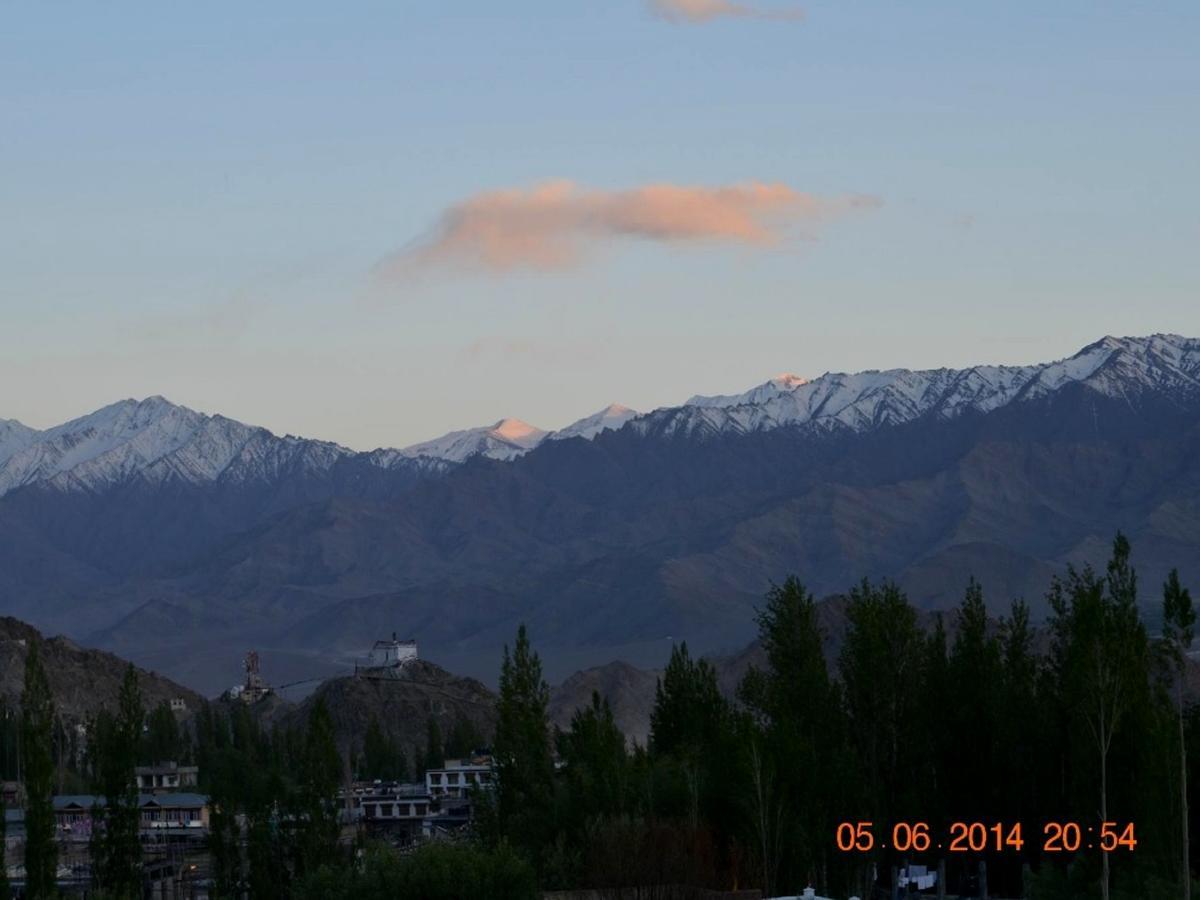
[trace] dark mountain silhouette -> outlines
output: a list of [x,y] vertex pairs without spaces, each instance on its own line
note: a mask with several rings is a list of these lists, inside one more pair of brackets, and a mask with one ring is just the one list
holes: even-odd
[[670,639],[687,639],[697,652],[732,653],[754,638],[754,611],[770,583],[797,573],[818,597],[841,592],[863,577],[897,579],[923,609],[953,605],[974,573],[996,614],[1021,595],[1039,612],[1049,578],[1070,564],[1101,563],[1118,528],[1131,537],[1148,602],[1156,607],[1158,584],[1172,565],[1194,584],[1200,570],[1200,342],[1169,337],[1099,341],[1068,361],[1040,367],[876,373],[771,383],[739,398],[707,398],[648,414],[596,436],[548,441],[508,462],[478,456],[438,472],[370,468],[358,457],[339,457],[330,471],[208,484],[141,478],[87,491],[34,481],[0,497],[0,607],[173,674],[214,694],[237,678],[237,658],[250,645],[290,677],[329,674],[381,635],[400,630],[457,671],[494,681],[501,647],[525,620],[554,681],[582,667],[621,657],[648,669],[663,665]]

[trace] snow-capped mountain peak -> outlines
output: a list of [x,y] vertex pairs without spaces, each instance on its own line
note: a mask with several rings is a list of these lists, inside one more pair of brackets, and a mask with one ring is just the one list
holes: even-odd
[[1035,400],[1074,385],[1130,402],[1148,393],[1181,403],[1200,399],[1200,340],[1163,334],[1137,338],[1104,337],[1063,360],[1027,366],[981,365],[963,369],[892,370],[825,374],[811,380],[785,373],[740,394],[692,397],[686,404],[643,414],[615,403],[554,433],[508,417],[486,426],[461,430],[399,450],[382,449],[363,455],[332,443],[275,435],[265,429],[179,406],[159,396],[124,400],[41,432],[13,420],[0,420],[0,495],[38,481],[65,490],[93,490],[135,479],[154,484],[175,480],[195,484],[268,480],[286,473],[325,474],[344,458],[363,456],[373,467],[436,474],[478,455],[504,461],[516,459],[547,441],[576,437],[589,440],[630,423],[640,434],[736,434],[784,427],[861,432],[930,416],[943,420],[973,412],[985,414],[1008,404]]
[[620,428],[628,421],[641,414],[637,411],[616,402],[599,411],[550,434],[547,439],[556,440],[577,437],[589,440],[604,431]]
[[225,477],[244,479],[258,474],[269,478],[285,458],[301,465],[324,467],[352,451],[325,442],[276,437],[268,431],[220,416],[210,416],[172,403],[159,395],[140,400],[123,400],[57,426],[40,431],[22,428],[15,439],[0,437],[0,495],[34,482],[43,482],[65,490],[94,490],[135,478],[154,484],[172,479],[204,484]]
[[7,419],[0,419],[0,466],[4,465],[10,457],[22,450],[35,440],[38,433],[36,429],[30,428],[17,420]]
[[496,423],[492,428],[490,433],[496,437],[508,442],[529,448],[536,446],[547,435],[546,431],[516,418],[505,418]]
[[806,378],[789,373],[785,373],[740,394],[707,396],[695,395],[683,405],[693,407],[725,408],[761,404],[783,395],[789,394],[801,387],[810,383]]
[[657,411],[638,425],[645,432],[703,434],[758,431],[781,427],[862,431],[930,416],[949,419],[969,411],[988,412],[1010,403],[1034,400],[1076,383],[1106,395],[1129,398],[1132,394],[1151,391],[1184,397],[1200,396],[1200,340],[1163,334],[1140,338],[1103,338],[1064,360],[1025,366],[977,366],[965,369],[863,371],[858,373],[827,373],[811,381],[779,383],[778,378],[738,395],[694,397],[681,407]]
[[791,373],[780,373],[769,381],[782,391],[794,389],[808,383],[808,379]]
[[410,457],[430,457],[451,462],[463,462],[474,456],[485,456],[492,459],[509,460],[521,455],[539,444],[546,437],[547,432],[519,419],[505,418],[492,425],[453,431],[441,437],[406,447],[403,452]]

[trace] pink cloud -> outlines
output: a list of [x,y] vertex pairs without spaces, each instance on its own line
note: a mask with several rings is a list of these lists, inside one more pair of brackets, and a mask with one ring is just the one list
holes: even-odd
[[693,23],[706,22],[719,17],[733,17],[796,21],[804,18],[804,11],[796,7],[775,9],[741,3],[733,0],[648,0],[649,6],[654,13],[670,21],[681,23]]
[[495,271],[518,269],[555,270],[576,265],[591,246],[623,237],[665,243],[713,241],[765,246],[777,241],[786,227],[804,223],[817,224],[855,210],[876,207],[880,201],[867,196],[822,197],[797,191],[786,185],[754,182],[722,187],[706,187],[654,184],[623,191],[588,190],[569,181],[548,181],[530,188],[485,192],[466,199],[447,210],[428,241],[394,255],[382,263],[382,275],[396,275],[415,266],[440,265],[470,266]]

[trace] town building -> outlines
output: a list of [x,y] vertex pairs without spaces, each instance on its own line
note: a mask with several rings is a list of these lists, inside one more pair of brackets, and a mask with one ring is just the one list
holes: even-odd
[[137,788],[141,792],[154,794],[172,792],[194,788],[198,782],[198,766],[180,766],[175,761],[153,766],[139,766],[135,768]]
[[[208,797],[193,793],[163,793],[159,794],[139,794],[138,800],[140,824],[139,829],[144,835],[166,829],[207,830],[209,823]],[[53,811],[58,832],[61,838],[70,841],[87,841],[91,836],[94,811],[103,809],[107,803],[105,797],[100,795],[61,795],[53,797]]]
[[491,787],[493,774],[491,757],[482,755],[464,759],[446,759],[442,768],[426,770],[426,791],[431,797],[444,798],[465,799],[469,797],[472,789],[478,786],[487,789]]

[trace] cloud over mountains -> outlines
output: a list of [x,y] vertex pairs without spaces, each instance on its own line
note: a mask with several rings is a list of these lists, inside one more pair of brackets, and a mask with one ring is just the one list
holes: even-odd
[[723,17],[767,19],[781,21],[798,21],[804,18],[804,11],[798,7],[772,8],[742,3],[731,0],[648,0],[649,8],[657,15],[672,22],[683,23],[700,23]]
[[662,243],[721,242],[764,247],[777,241],[789,226],[813,226],[854,211],[879,206],[877,198],[859,195],[827,197],[801,192],[781,183],[749,182],[726,186],[684,186],[662,183],[615,191],[586,188],[568,180],[555,180],[524,188],[487,191],[468,198],[448,208],[428,239],[385,260],[379,269],[386,278],[429,265],[476,268],[500,272],[518,269],[551,270],[568,268],[578,264],[593,247],[624,237]]

